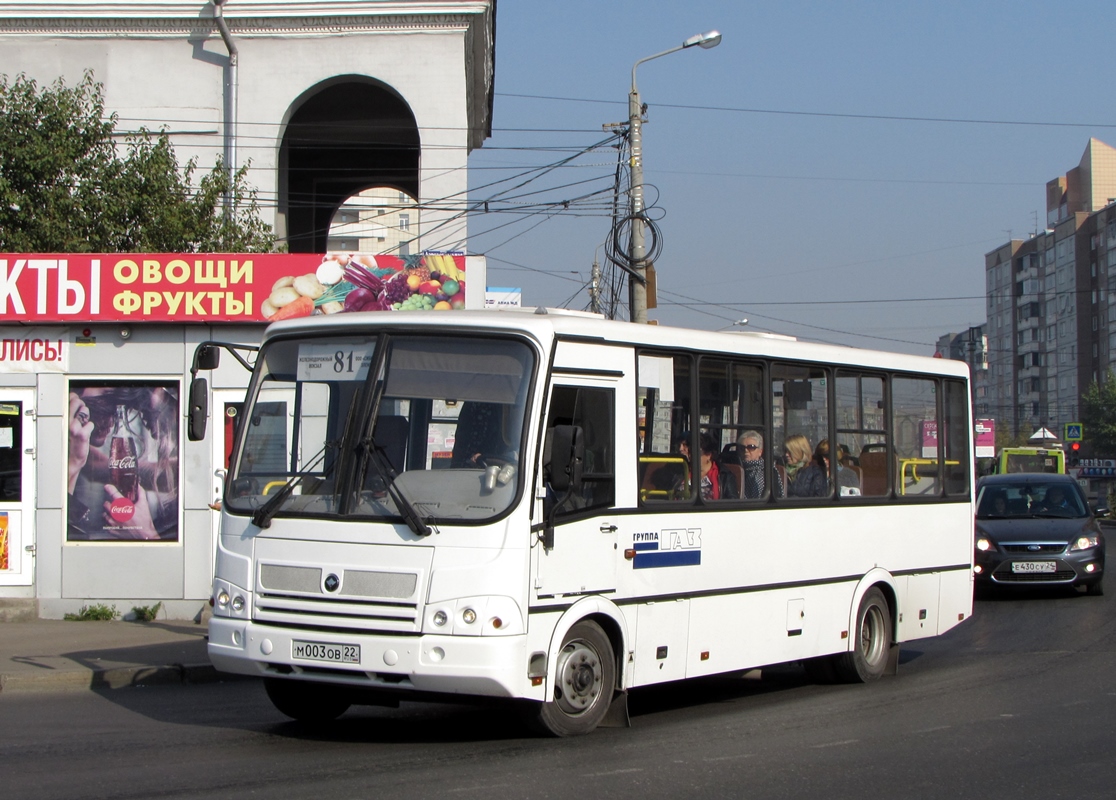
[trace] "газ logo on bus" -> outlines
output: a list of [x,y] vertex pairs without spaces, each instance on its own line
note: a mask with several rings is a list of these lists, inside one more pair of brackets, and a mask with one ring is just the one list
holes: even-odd
[[678,529],[665,529],[660,532],[651,532],[633,533],[633,549],[635,553],[633,569],[701,565],[701,528],[680,528]]

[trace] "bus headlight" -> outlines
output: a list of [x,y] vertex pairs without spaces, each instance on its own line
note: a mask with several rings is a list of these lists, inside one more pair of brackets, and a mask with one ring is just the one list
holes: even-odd
[[466,608],[462,613],[462,617],[463,621],[467,624],[472,624],[476,621],[477,615],[475,611],[471,608]]
[[237,595],[232,601],[231,605],[234,612],[239,614],[244,608],[245,604],[245,600],[243,596]]
[[432,621],[435,626],[442,627],[445,625],[448,619],[446,612],[443,610],[437,610],[432,617]]

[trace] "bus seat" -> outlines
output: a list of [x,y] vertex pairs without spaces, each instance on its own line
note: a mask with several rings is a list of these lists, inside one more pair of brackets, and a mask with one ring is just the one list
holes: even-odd
[[861,483],[862,494],[868,496],[881,496],[887,493],[888,485],[887,452],[875,450],[863,452],[860,457]]
[[374,428],[373,437],[378,448],[382,450],[394,470],[398,473],[405,469],[405,458],[409,429],[409,423],[406,417],[394,415],[379,417]]
[[721,469],[725,470],[732,478],[735,482],[736,490],[736,497],[743,497],[743,487],[744,483],[743,474],[743,467],[739,464],[728,462],[722,462]]

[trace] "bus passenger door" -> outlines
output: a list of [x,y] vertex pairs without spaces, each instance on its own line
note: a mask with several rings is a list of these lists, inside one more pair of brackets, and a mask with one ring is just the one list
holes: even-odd
[[[624,553],[619,549],[620,529],[626,518],[616,514],[617,482],[617,445],[622,430],[634,437],[634,421],[629,431],[624,422],[629,415],[631,403],[622,400],[624,381],[633,379],[631,369],[615,371],[596,370],[593,377],[555,375],[546,422],[548,430],[557,425],[573,425],[580,429],[585,448],[581,487],[557,493],[547,483],[545,487],[544,512],[553,524],[552,547],[541,541],[537,544],[535,587],[538,598],[613,593],[616,589],[618,563]],[[615,348],[596,348],[611,356]],[[595,355],[593,360],[579,362],[601,364]]]

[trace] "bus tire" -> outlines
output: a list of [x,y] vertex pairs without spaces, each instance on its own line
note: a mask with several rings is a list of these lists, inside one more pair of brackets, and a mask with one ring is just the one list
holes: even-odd
[[892,638],[892,626],[890,609],[882,592],[877,588],[872,588],[862,598],[857,614],[852,651],[835,656],[834,665],[837,676],[841,681],[851,683],[866,683],[879,679],[886,671]]
[[813,683],[826,685],[837,683],[838,679],[835,664],[836,656],[829,655],[808,659],[802,662],[807,678]]
[[285,715],[300,722],[310,724],[320,724],[333,721],[343,714],[351,705],[348,695],[343,689],[332,685],[284,679],[266,678],[264,682],[266,693],[276,709]]
[[536,729],[545,734],[560,737],[586,734],[595,729],[605,716],[610,706],[616,683],[616,664],[611,642],[600,626],[593,621],[581,620],[567,632],[555,663],[552,697],[548,702],[533,704],[531,721]]

